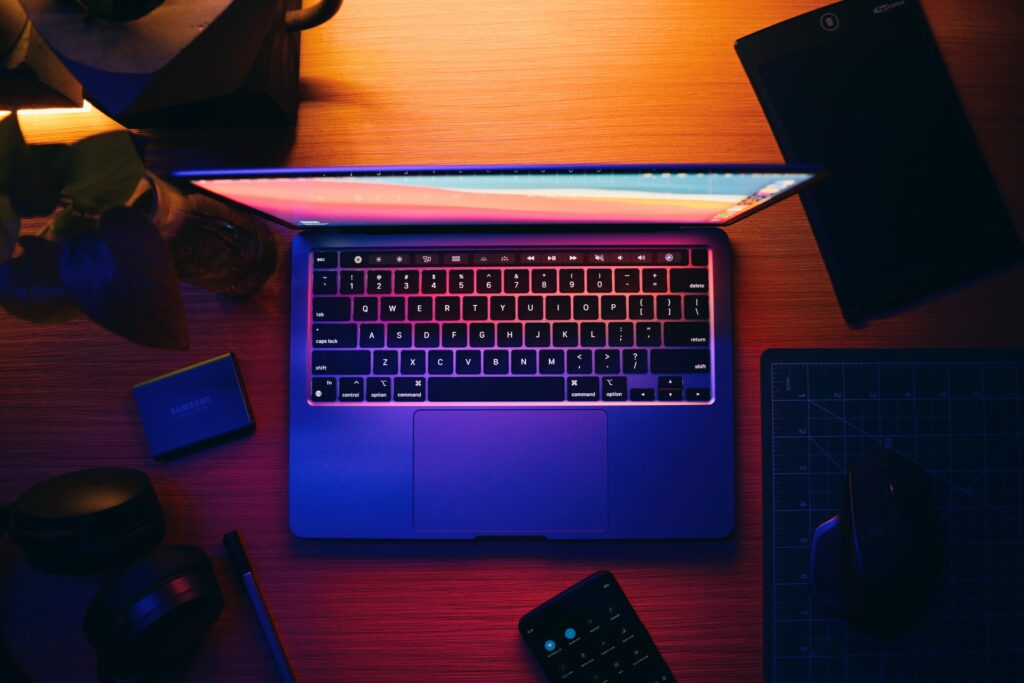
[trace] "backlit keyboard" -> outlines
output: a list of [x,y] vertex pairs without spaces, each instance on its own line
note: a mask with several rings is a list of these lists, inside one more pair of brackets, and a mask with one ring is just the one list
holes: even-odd
[[666,249],[509,251],[495,250],[437,251],[424,252],[323,250],[311,254],[310,401],[317,404],[359,403],[560,403],[612,402],[674,404],[712,401],[711,253],[706,248]]

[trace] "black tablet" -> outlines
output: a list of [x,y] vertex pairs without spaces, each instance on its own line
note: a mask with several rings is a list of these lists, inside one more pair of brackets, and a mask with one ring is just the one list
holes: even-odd
[[1020,260],[1022,253],[1020,240],[965,115],[918,0],[877,1],[846,0],[794,18],[740,39],[735,46],[788,163],[825,164],[831,176],[800,193],[845,317],[852,322],[890,309]]

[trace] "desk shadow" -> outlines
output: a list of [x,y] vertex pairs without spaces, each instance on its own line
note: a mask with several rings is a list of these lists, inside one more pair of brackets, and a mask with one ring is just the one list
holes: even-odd
[[443,562],[447,561],[490,560],[510,558],[543,561],[585,561],[590,564],[614,563],[619,566],[678,563],[700,566],[724,566],[734,563],[739,554],[739,541],[735,537],[711,541],[554,541],[540,539],[484,539],[469,541],[432,540],[426,541],[341,541],[300,539],[292,536],[289,549],[294,556],[308,559],[389,560],[415,562],[422,561]]

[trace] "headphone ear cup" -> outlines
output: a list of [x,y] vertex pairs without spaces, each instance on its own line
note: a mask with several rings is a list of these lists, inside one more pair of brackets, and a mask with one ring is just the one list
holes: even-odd
[[98,672],[103,681],[127,681],[142,680],[154,673],[171,669],[182,664],[203,638],[224,607],[223,597],[207,554],[196,546],[171,546],[158,548],[114,577],[101,589],[87,609],[83,624],[85,635],[97,652]]

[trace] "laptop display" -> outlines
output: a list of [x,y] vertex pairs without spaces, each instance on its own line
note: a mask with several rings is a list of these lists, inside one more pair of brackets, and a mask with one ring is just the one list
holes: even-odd
[[307,169],[303,172],[271,171],[261,176],[259,171],[237,176],[204,178],[200,172],[189,177],[196,186],[301,228],[401,224],[551,222],[668,222],[695,225],[725,225],[787,194],[814,178],[814,173],[677,167],[620,167],[601,167],[378,169]]

